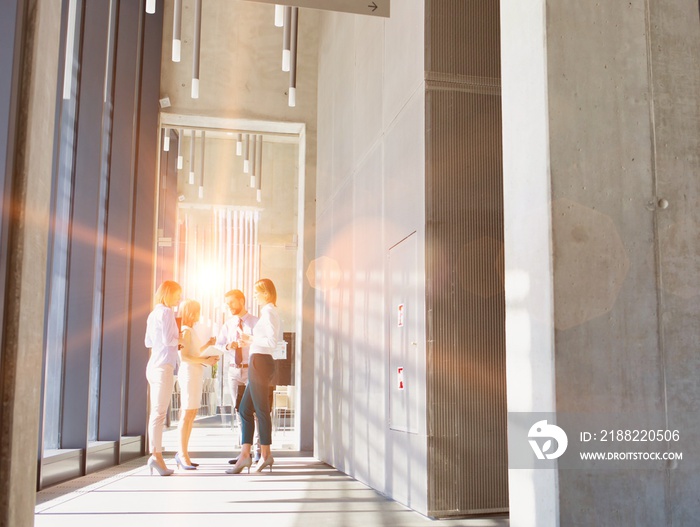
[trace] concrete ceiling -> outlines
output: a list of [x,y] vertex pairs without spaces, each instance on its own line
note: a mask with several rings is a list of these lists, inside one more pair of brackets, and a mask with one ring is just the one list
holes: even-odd
[[281,71],[282,53],[282,29],[274,26],[274,5],[244,0],[203,0],[200,66],[200,95],[198,99],[191,98],[194,9],[194,0],[183,0],[182,27],[182,62],[174,63],[171,59],[173,20],[173,0],[165,0],[161,84],[161,97],[169,97],[171,106],[162,111],[177,115],[218,118],[256,128],[255,123],[267,122],[302,123],[315,131],[316,123],[318,28],[321,12],[311,9],[300,9],[299,20],[297,87],[297,105],[291,109],[288,104],[289,73]]

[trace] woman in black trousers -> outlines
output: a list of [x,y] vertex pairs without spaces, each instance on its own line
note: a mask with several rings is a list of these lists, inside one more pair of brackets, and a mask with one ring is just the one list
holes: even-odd
[[247,467],[249,472],[252,465],[251,450],[255,426],[255,415],[258,421],[261,452],[261,457],[253,471],[260,472],[269,465],[271,472],[274,459],[271,454],[272,425],[270,413],[269,388],[274,372],[273,352],[281,338],[281,321],[276,306],[277,294],[273,282],[268,279],[262,279],[255,283],[254,293],[259,306],[261,306],[259,320],[255,326],[252,335],[242,334],[239,346],[250,346],[248,380],[239,409],[242,425],[241,453],[234,467],[225,472],[235,475]]

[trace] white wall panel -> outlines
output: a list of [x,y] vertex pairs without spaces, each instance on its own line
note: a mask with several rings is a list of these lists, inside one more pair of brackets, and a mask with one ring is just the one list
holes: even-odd
[[383,94],[384,100],[383,116],[385,127],[395,119],[406,103],[416,91],[424,80],[424,23],[425,13],[424,0],[402,0],[392,4],[391,18],[385,22],[384,56],[385,71],[384,75],[385,85]]
[[355,152],[360,156],[366,155],[383,132],[382,120],[383,102],[382,92],[384,84],[383,73],[385,65],[382,44],[384,40],[385,27],[382,19],[371,18],[360,24],[355,24],[355,40],[357,44],[355,55],[356,72],[355,79],[355,94],[356,100],[353,136]]
[[356,106],[355,79],[355,27],[357,15],[338,14],[333,18],[334,28],[332,36],[334,43],[332,49],[335,55],[331,67],[334,71],[332,76],[333,116],[332,130],[333,146],[333,164],[332,179],[335,192],[341,186],[346,178],[350,177],[355,167],[358,153],[354,151],[354,142],[353,137]]
[[[325,73],[318,76],[318,104],[317,108],[318,126],[322,133],[318,133],[317,142],[317,167],[316,190],[316,204],[319,215],[326,208],[332,195],[333,145],[333,136],[328,131],[332,125],[334,108],[333,99],[332,58],[333,54],[327,51],[319,51],[319,69]],[[332,38],[332,25],[329,20],[333,16],[329,13],[324,13],[320,30],[320,39],[324,46],[328,46]]]
[[385,196],[385,217],[387,221],[387,242],[389,246],[394,245],[414,231],[419,229],[423,232],[425,221],[425,90],[419,90],[407,103],[403,110],[385,133],[386,137],[385,170],[386,191]]
[[384,301],[385,278],[384,273],[385,249],[383,207],[383,147],[379,145],[368,153],[353,180],[353,196],[355,217],[353,221],[354,267],[354,289],[352,310],[354,318],[352,341],[355,373],[355,389],[353,396],[355,442],[353,446],[353,455],[356,461],[355,478],[376,488],[382,488],[386,477],[385,456],[385,440],[387,417],[388,393],[386,389],[387,361],[385,342],[386,315]]
[[[388,425],[388,399],[389,387],[386,297],[387,254],[390,246],[417,230],[419,252],[417,272],[424,276],[424,210],[425,138],[423,62],[423,3],[415,0],[398,4],[388,20],[342,14],[323,14],[319,50],[317,257],[334,267],[338,282],[329,289],[316,288],[316,456],[389,496],[401,484],[400,500],[423,512],[426,507],[425,423],[425,372],[421,370],[419,434],[390,433]],[[419,283],[420,311],[424,312],[424,285]],[[420,333],[424,339],[424,316],[420,316]],[[391,118],[387,118],[387,102],[391,102]]]

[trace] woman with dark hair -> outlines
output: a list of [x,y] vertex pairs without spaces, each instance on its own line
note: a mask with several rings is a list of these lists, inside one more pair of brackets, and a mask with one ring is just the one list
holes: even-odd
[[150,395],[150,413],[148,427],[150,457],[147,463],[152,476],[154,470],[162,476],[169,476],[174,472],[166,467],[162,454],[162,437],[166,415],[173,391],[174,383],[174,372],[179,362],[177,350],[179,342],[179,332],[173,308],[179,304],[182,293],[181,285],[173,281],[164,281],[155,292],[155,307],[148,317],[145,338],[145,346],[151,350],[146,372]]
[[201,310],[200,303],[194,300],[188,300],[181,306],[182,328],[181,326],[182,342],[180,353],[181,362],[178,372],[178,382],[180,387],[181,401],[181,413],[178,425],[180,440],[180,448],[175,457],[178,467],[187,470],[194,470],[198,465],[192,463],[188,450],[189,439],[192,431],[194,420],[201,404],[204,375],[203,365],[214,365],[218,360],[218,355],[203,355],[206,349],[215,343],[216,338],[212,337],[203,346],[193,328],[195,323],[199,321]]
[[277,295],[273,282],[268,279],[262,279],[255,283],[254,294],[259,306],[261,306],[259,319],[253,330],[253,335],[241,334],[241,346],[249,346],[249,367],[248,380],[239,409],[242,422],[242,446],[241,453],[234,467],[226,471],[229,474],[237,474],[247,467],[249,472],[252,464],[251,451],[255,426],[255,416],[257,416],[261,449],[261,457],[253,471],[260,472],[266,467],[270,467],[271,472],[274,459],[271,454],[272,425],[270,413],[269,388],[274,372],[273,352],[281,338],[281,320],[276,307]]

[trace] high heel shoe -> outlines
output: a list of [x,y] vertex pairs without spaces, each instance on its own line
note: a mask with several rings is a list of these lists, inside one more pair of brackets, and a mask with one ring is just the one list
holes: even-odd
[[162,468],[154,457],[150,457],[147,464],[150,470],[150,475],[154,475],[153,474],[154,469],[160,476],[169,476],[173,474],[174,470],[166,468]]
[[248,468],[248,473],[250,473],[250,468],[252,465],[252,461],[251,457],[239,457],[237,462],[232,468],[225,471],[226,474],[237,474],[241,472],[244,468]]
[[271,455],[266,458],[258,463],[255,468],[254,471],[260,473],[258,472],[263,472],[264,468],[269,467],[271,473],[274,462],[274,458]]
[[197,466],[186,464],[183,459],[179,456],[179,453],[175,453],[175,460],[178,467],[183,469],[186,470],[195,470]]

